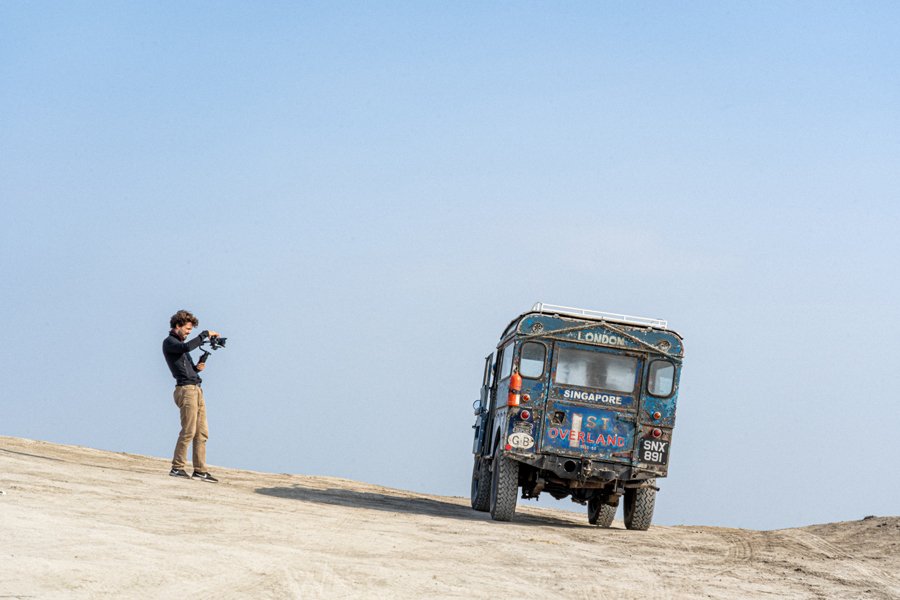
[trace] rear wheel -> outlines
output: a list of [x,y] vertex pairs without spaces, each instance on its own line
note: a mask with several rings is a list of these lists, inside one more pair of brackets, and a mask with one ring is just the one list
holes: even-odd
[[599,498],[594,497],[588,500],[588,520],[590,524],[605,528],[608,528],[613,522],[617,507],[602,503]]
[[475,457],[474,461],[471,486],[471,505],[474,510],[483,512],[487,512],[490,508],[491,480],[490,463],[486,460],[479,457]]
[[491,517],[498,521],[511,521],[515,513],[517,499],[519,463],[498,453],[493,460],[493,469],[491,481],[490,508]]
[[647,530],[651,523],[655,506],[656,491],[655,488],[656,479],[648,479],[645,484],[653,487],[649,487],[626,489],[624,499],[624,521],[627,528],[631,530]]

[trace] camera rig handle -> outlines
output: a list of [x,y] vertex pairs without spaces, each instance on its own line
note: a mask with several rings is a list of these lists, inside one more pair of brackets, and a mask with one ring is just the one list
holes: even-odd
[[[198,362],[200,364],[204,364],[210,355],[211,351],[214,351],[220,348],[224,348],[227,339],[219,336],[212,336],[207,339],[202,341],[200,345],[202,352]],[[209,350],[203,347],[209,344]]]

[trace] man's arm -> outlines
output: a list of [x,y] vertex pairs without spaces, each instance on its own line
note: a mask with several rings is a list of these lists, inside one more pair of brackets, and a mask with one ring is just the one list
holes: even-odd
[[196,337],[186,342],[177,341],[171,336],[164,341],[163,351],[170,354],[181,354],[192,351],[200,346],[209,336],[210,332],[204,330]]

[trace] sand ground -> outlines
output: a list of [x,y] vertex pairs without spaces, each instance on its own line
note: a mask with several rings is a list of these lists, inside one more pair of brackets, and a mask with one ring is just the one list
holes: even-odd
[[900,599],[900,517],[883,517],[775,531],[758,531],[699,526],[654,526],[647,532],[628,532],[618,520],[610,530],[588,526],[585,515],[520,505],[514,523],[495,523],[487,514],[471,511],[467,498],[431,496],[335,478],[214,469],[223,482],[216,484],[168,478],[168,460],[0,436],[0,598],[471,598],[742,598]]

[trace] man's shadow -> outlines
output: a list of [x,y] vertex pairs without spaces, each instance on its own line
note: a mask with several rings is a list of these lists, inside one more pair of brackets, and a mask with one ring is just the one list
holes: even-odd
[[[256,492],[264,495],[307,502],[397,513],[407,513],[471,521],[481,521],[490,520],[490,513],[474,511],[468,506],[431,498],[412,497],[332,488],[320,489],[294,484],[289,487],[257,488]],[[570,521],[549,515],[524,514],[519,510],[514,519],[514,523],[541,526],[568,527],[579,528],[581,526]]]

